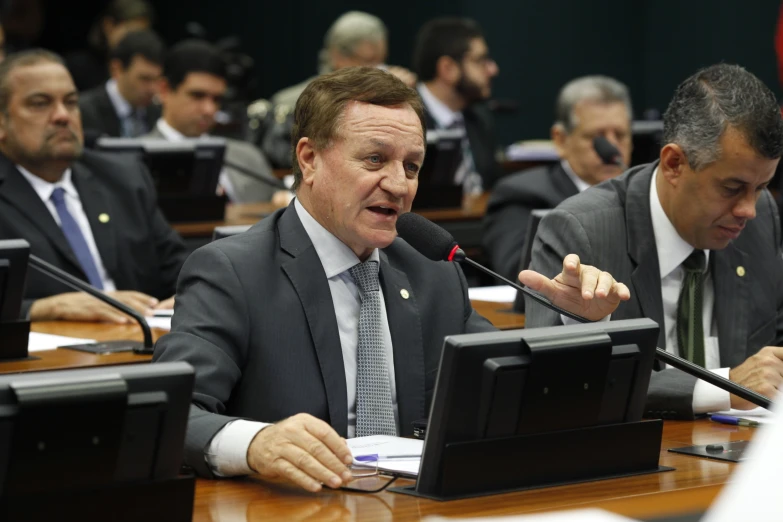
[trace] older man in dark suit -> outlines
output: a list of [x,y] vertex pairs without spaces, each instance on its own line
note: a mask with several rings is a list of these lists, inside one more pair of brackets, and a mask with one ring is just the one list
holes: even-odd
[[[680,85],[664,117],[664,145],[657,163],[641,166],[564,202],[541,222],[534,246],[531,270],[520,274],[521,281],[551,297],[556,303],[591,319],[649,317],[661,324],[659,346],[772,398],[783,382],[783,300],[783,266],[780,223],[774,201],[766,190],[783,152],[783,121],[774,95],[753,75],[739,66],[721,64],[701,70]],[[660,368],[652,377],[648,395],[647,416],[670,418],[693,418],[694,414],[753,405],[672,368]],[[527,302],[527,326],[559,324],[562,318],[532,302]]]
[[570,81],[560,91],[556,105],[556,120],[551,129],[551,137],[561,159],[559,163],[531,168],[502,178],[494,188],[489,199],[484,224],[483,245],[495,270],[508,278],[515,279],[520,269],[520,262],[525,242],[534,239],[525,237],[532,210],[554,208],[564,200],[585,190],[591,186],[621,174],[621,169],[615,165],[605,165],[594,150],[593,138],[603,136],[618,148],[625,164],[629,164],[632,149],[631,128],[632,108],[627,86],[614,79],[603,76],[586,76]]
[[[34,50],[13,55],[0,64],[0,238],[25,238],[31,245],[32,253],[103,290],[140,311],[147,311],[156,306],[174,306],[160,301],[172,297],[177,275],[187,253],[182,240],[167,224],[158,209],[151,178],[140,163],[121,162],[103,154],[82,152],[82,134],[77,92],[69,73],[58,56],[47,51]],[[124,315],[86,294],[69,292],[68,288],[32,271],[28,277],[24,310],[34,320],[58,319],[128,321]]]
[[218,241],[196,251],[182,269],[171,333],[157,343],[155,361],[185,360],[195,367],[197,376],[186,444],[186,460],[201,475],[230,475],[257,472],[266,477],[282,476],[309,490],[339,486],[351,478],[346,465],[352,458],[342,437],[377,434],[412,435],[412,422],[427,415],[444,336],[494,329],[470,307],[465,279],[458,265],[429,261],[396,235],[396,218],[411,208],[425,151],[423,110],[416,92],[388,73],[374,68],[348,68],[317,78],[300,95],[295,111],[296,199],[287,209],[278,211],[243,234]]

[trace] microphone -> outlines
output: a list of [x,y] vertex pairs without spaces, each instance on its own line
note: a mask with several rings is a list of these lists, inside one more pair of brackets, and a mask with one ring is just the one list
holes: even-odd
[[[434,261],[450,261],[464,262],[501,281],[515,288],[544,306],[562,315],[582,323],[594,322],[588,319],[564,310],[555,305],[547,298],[527,288],[515,283],[485,267],[467,257],[454,238],[449,232],[431,221],[417,214],[409,212],[398,216],[396,227],[399,236],[424,256]],[[676,355],[671,354],[660,348],[656,348],[656,358],[684,372],[759,406],[769,409],[773,406],[770,399],[730,380],[724,378]]]
[[593,145],[596,152],[604,164],[613,165],[618,165],[624,172],[628,168],[622,160],[622,156],[617,148],[613,145],[604,137],[599,135],[593,139]]
[[142,330],[144,339],[143,343],[127,340],[110,341],[100,343],[100,353],[111,352],[132,351],[137,354],[151,355],[154,350],[151,331],[145,319],[139,312],[119,301],[107,295],[89,284],[30,253],[28,264],[41,273],[75,290],[84,292],[94,297],[134,318],[139,324]]
[[227,161],[224,157],[223,164],[224,166],[229,167],[248,177],[252,178],[265,184],[281,190],[289,190],[279,179],[267,175],[263,173],[252,170],[246,167],[230,161]]

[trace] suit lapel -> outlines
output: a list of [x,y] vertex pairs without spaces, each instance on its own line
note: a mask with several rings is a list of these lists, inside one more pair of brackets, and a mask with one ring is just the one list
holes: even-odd
[[121,122],[112,103],[105,86],[100,90],[100,111],[107,124],[110,136],[116,136],[118,137],[123,135]]
[[715,297],[713,315],[717,323],[721,366],[735,366],[744,361],[746,352],[748,318],[747,314],[749,297],[748,292],[747,277],[741,277],[737,274],[738,268],[747,265],[747,254],[731,244],[726,249],[710,252],[712,276]]
[[318,360],[323,380],[331,426],[343,437],[347,436],[347,394],[344,364],[338,329],[331,293],[322,264],[296,213],[293,202],[282,215],[278,223],[278,228],[281,249],[292,257],[282,262],[282,267],[297,293],[304,311]]
[[420,316],[415,295],[405,274],[391,265],[386,254],[380,251],[380,277],[392,343],[400,427],[400,435],[412,435],[412,422],[425,416],[425,376],[423,340],[420,321]]
[[654,236],[651,232],[653,228],[649,201],[652,173],[657,166],[657,162],[647,167],[629,177],[626,204],[627,250],[635,266],[631,276],[633,288],[632,292],[638,301],[643,315],[657,322],[660,326],[658,342],[658,346],[665,348],[665,331],[661,290],[660,270],[656,245]]
[[49,210],[30,184],[9,160],[3,156],[0,156],[0,197],[12,206],[18,209],[23,216],[43,233],[56,249],[72,266],[76,270],[83,274],[81,266],[76,258],[61,229],[52,216]]
[[579,193],[579,190],[565,171],[561,163],[556,163],[550,171],[551,180],[558,192],[558,193],[562,195],[564,199],[575,195]]
[[111,219],[112,211],[109,198],[95,178],[94,174],[83,165],[77,162],[72,165],[72,178],[79,194],[83,209],[88,219],[91,230],[104,267],[116,282],[117,266],[117,250],[115,229],[116,223]]

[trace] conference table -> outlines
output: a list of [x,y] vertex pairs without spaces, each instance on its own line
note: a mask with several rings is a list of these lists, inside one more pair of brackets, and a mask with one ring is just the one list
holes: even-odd
[[[431,516],[460,517],[508,515],[564,509],[596,507],[627,516],[648,520],[655,517],[703,511],[707,508],[729,478],[737,464],[685,456],[668,452],[668,448],[751,439],[756,428],[722,425],[706,420],[691,421],[665,421],[661,446],[660,465],[676,468],[672,471],[523,491],[447,502],[438,502],[390,492],[367,494],[328,490],[315,494],[300,491],[281,482],[266,481],[254,476],[227,480],[197,480],[193,521],[229,522],[282,519],[291,522],[303,520],[416,520]],[[150,357],[126,353],[95,355],[64,349],[33,352],[36,360],[0,362],[0,373],[5,373],[148,362]],[[84,323],[34,322],[33,331],[101,340],[142,338],[138,326]],[[522,315],[509,313],[510,304],[474,302],[474,307],[502,328],[519,328],[525,323]],[[155,339],[166,333],[160,330],[154,330]],[[409,480],[399,479],[399,485],[412,484]],[[619,441],[631,445],[634,441]]]

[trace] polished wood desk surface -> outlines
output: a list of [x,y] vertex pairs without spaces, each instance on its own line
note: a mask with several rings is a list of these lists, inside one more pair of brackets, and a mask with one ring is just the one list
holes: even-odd
[[[230,204],[226,207],[225,219],[221,221],[213,221],[186,223],[173,223],[172,227],[183,237],[210,237],[216,226],[243,225],[251,225],[278,209],[271,202],[258,203]],[[484,193],[480,195],[466,198],[461,208],[416,211],[426,218],[437,222],[456,221],[464,220],[475,221],[482,219],[485,214],[489,193]]]

